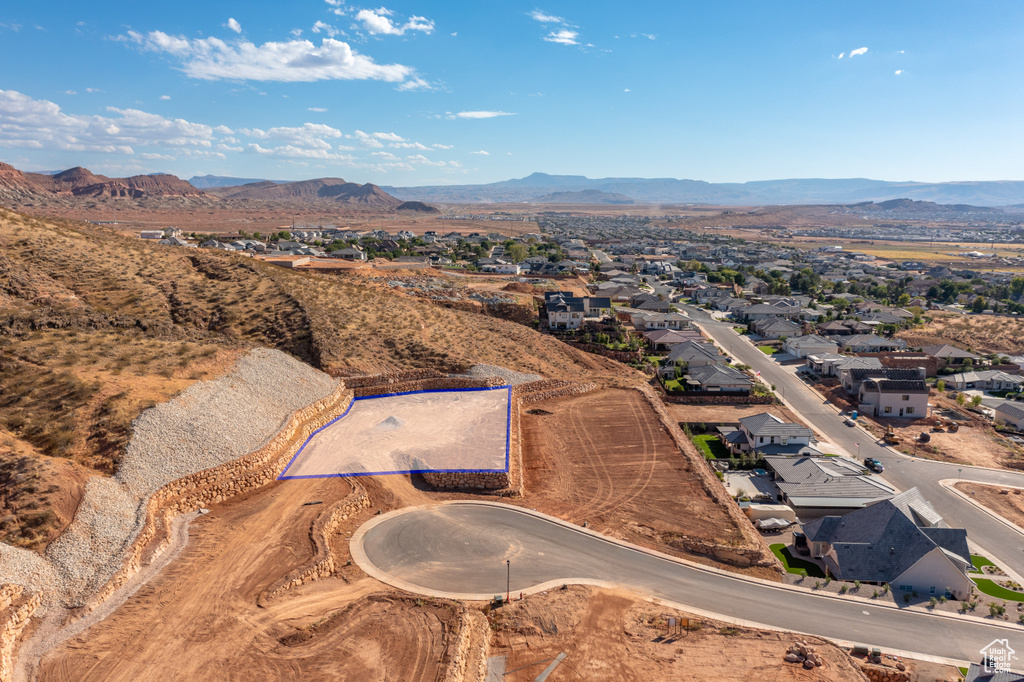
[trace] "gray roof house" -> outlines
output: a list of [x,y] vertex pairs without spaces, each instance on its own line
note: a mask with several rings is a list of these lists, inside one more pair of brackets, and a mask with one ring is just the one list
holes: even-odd
[[785,500],[801,518],[810,519],[829,514],[844,514],[877,501],[890,498],[896,490],[879,477],[873,476],[859,463],[849,459],[840,457],[783,456],[765,455],[766,467],[772,471],[775,481]]
[[803,327],[799,324],[790,320],[779,317],[770,317],[754,321],[751,326],[758,335],[766,339],[777,340],[783,337],[797,336],[801,334]]
[[843,351],[856,353],[865,352],[879,352],[905,349],[907,345],[905,341],[901,339],[888,339],[872,334],[858,334],[850,336],[838,336],[832,337],[840,346]]
[[829,573],[840,579],[892,584],[893,589],[906,593],[915,592],[923,596],[944,596],[959,599],[968,598],[972,584],[967,575],[971,562],[965,529],[950,529],[915,487],[903,493],[841,516],[825,516],[803,525],[812,555],[822,559]]
[[924,418],[928,417],[928,404],[929,388],[924,379],[907,379],[869,378],[862,382],[858,393],[859,407],[862,412],[879,417]]
[[788,353],[799,358],[805,358],[809,355],[816,355],[824,353],[829,353],[834,354],[838,352],[838,344],[824,337],[812,334],[789,337],[783,344],[783,349]]
[[995,409],[994,420],[996,423],[1009,425],[1020,432],[1024,426],[1024,406],[1018,403],[1007,402],[1001,404]]
[[959,390],[981,390],[985,391],[1002,390],[1018,390],[1024,382],[1024,377],[1007,373],[1000,370],[985,370],[981,371],[971,371],[954,374],[944,377],[945,381]]
[[839,375],[843,388],[853,395],[859,395],[861,385],[865,380],[882,378],[898,380],[904,380],[925,379],[925,368],[906,369],[902,368],[868,367],[857,366],[850,364],[839,369]]
[[753,383],[747,375],[729,366],[710,364],[697,367],[691,367],[687,370],[686,383],[693,390],[720,392],[748,392]]
[[739,430],[746,434],[748,443],[754,451],[763,451],[771,446],[783,446],[791,451],[777,451],[772,454],[800,454],[801,446],[809,446],[814,433],[810,428],[794,423],[786,422],[768,412],[744,417],[739,419]]
[[686,341],[677,345],[671,350],[666,359],[666,364],[673,364],[681,361],[686,363],[690,368],[708,365],[725,365],[727,361],[726,357],[720,354],[716,346],[710,343],[701,343],[693,341]]

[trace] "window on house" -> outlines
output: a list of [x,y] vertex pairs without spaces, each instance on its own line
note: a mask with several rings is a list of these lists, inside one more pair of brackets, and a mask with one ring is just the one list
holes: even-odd
[[891,413],[892,412],[892,408],[891,406],[887,406],[884,408],[884,412],[887,414]]
[[914,412],[914,407],[907,407],[905,411],[906,411],[906,414],[913,414]]
[[787,445],[788,443],[788,438],[784,437],[782,438],[781,439],[781,444],[783,445]]
[[903,395],[902,398],[903,401],[908,401],[910,397],[909,395]]
[[935,586],[931,586],[929,592],[929,594],[935,594],[936,591],[936,587]]
[[900,585],[900,590],[904,592],[911,592],[913,589],[912,585]]

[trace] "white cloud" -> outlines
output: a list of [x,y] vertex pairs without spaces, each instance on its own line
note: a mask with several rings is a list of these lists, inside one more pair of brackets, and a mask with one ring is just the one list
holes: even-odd
[[297,28],[290,30],[290,34],[295,37],[298,37],[302,35],[303,31],[302,29]]
[[845,57],[845,52],[842,53],[841,52],[837,58],[837,59],[841,60],[842,59]]
[[360,10],[354,18],[361,23],[364,30],[373,35],[403,35],[408,31],[419,31],[429,34],[433,32],[435,26],[433,21],[420,16],[412,16],[403,24],[395,24],[390,17],[394,15],[393,11],[382,7],[375,10],[366,9]]
[[76,95],[78,94],[77,91],[73,90],[67,90],[66,89],[65,94],[70,95]]
[[229,18],[225,26],[232,31],[236,33],[241,33],[242,29],[238,21],[233,18]]
[[898,75],[896,76],[902,75],[903,71],[902,69],[900,70],[896,70],[893,75]]
[[333,38],[342,32],[335,27],[322,21],[318,20],[311,29],[312,33],[318,34],[322,32],[326,33],[329,37]]
[[326,149],[316,149],[302,148],[291,145],[286,145],[270,148],[266,148],[254,143],[247,145],[246,150],[253,153],[291,158],[303,158],[323,160],[350,162],[356,160],[352,155],[342,154]]
[[899,50],[898,52],[897,50],[897,54],[905,54],[905,50]]
[[553,31],[543,38],[544,41],[567,45],[579,45],[578,39],[579,35],[578,32],[566,29],[560,29],[562,30]]
[[448,145],[436,143],[432,145],[435,149],[448,150],[452,149],[454,145]]
[[537,21],[543,23],[555,23],[562,24],[566,23],[565,19],[554,15],[547,14],[540,10],[534,10],[528,13],[528,16]]
[[214,129],[207,125],[189,122],[183,119],[171,119],[134,109],[107,108],[113,116],[65,114],[57,104],[46,100],[37,100],[14,90],[0,90],[0,146],[69,151],[133,154],[136,147],[174,147],[184,156],[191,147],[197,150],[213,147]]
[[652,41],[656,40],[657,36],[653,34],[645,33],[641,33],[640,35]]
[[851,58],[855,56],[863,55],[868,51],[868,47],[862,47],[850,51],[849,55]]
[[268,42],[260,45],[241,39],[229,43],[214,37],[190,40],[180,36],[172,36],[160,31],[153,31],[145,35],[130,30],[123,40],[137,44],[146,50],[168,54],[182,61],[182,68],[189,77],[207,80],[223,79],[290,82],[310,82],[322,80],[380,80],[388,82],[402,82],[413,76],[415,72],[411,67],[399,64],[377,64],[372,58],[355,52],[347,43],[329,38],[323,39],[320,47],[307,40],[291,40],[284,42]]
[[308,110],[312,112],[320,113],[324,113],[328,111],[328,109],[327,108],[319,107],[309,107]]
[[431,148],[418,142],[397,142],[387,145],[392,148],[411,149],[423,150],[426,151]]
[[344,137],[340,130],[324,124],[305,123],[301,126],[295,127],[275,127],[265,130],[256,128],[250,129],[239,129],[240,133],[252,138],[281,140],[288,143],[292,146],[311,149],[327,150],[349,148],[336,146],[326,140],[331,139],[338,139]]
[[632,89],[626,88],[625,87],[624,92],[628,93],[632,91],[630,90]]
[[400,91],[425,90],[431,90],[435,88],[427,81],[419,77],[414,76],[399,84],[396,89]]
[[483,119],[515,115],[514,113],[499,111],[465,111],[452,114],[448,114],[447,118],[472,119]]
[[161,100],[169,100],[172,98],[168,95],[162,95],[158,98]]
[[471,154],[487,156],[491,155],[490,154],[490,153],[484,150],[479,150],[477,151],[473,151],[469,153]]

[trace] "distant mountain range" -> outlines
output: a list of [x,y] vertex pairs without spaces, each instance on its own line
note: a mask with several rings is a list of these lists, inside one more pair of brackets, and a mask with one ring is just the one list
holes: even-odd
[[194,176],[187,181],[195,187],[201,189],[205,189],[221,187],[238,186],[248,184],[264,182],[271,182],[279,185],[281,181],[269,181],[264,179],[246,178],[240,178],[225,176],[206,175],[202,176]]
[[901,198],[945,204],[968,204],[976,206],[1005,206],[1024,203],[1024,181],[991,181],[938,183],[894,182],[865,179],[793,179],[730,183],[710,183],[696,180],[628,178],[591,179],[584,176],[535,173],[524,178],[479,185],[403,187],[382,186],[385,191],[399,199],[446,203],[565,203],[560,198],[576,193],[597,191],[639,203],[658,204],[682,204],[695,203],[742,206],[751,205],[849,204],[872,201],[877,202]]

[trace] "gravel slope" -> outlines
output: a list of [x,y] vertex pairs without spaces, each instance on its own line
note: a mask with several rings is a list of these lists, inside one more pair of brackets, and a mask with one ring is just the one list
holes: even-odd
[[49,602],[71,607],[82,604],[121,567],[125,554],[145,521],[145,504],[150,494],[172,480],[231,461],[257,449],[278,433],[291,414],[331,393],[339,382],[280,351],[257,348],[241,358],[230,373],[213,381],[196,383],[171,401],[147,410],[133,423],[133,432],[120,470],[115,477],[90,479],[75,519],[62,536],[47,548],[44,559],[28,551],[0,544],[0,583],[15,583],[46,594]]

